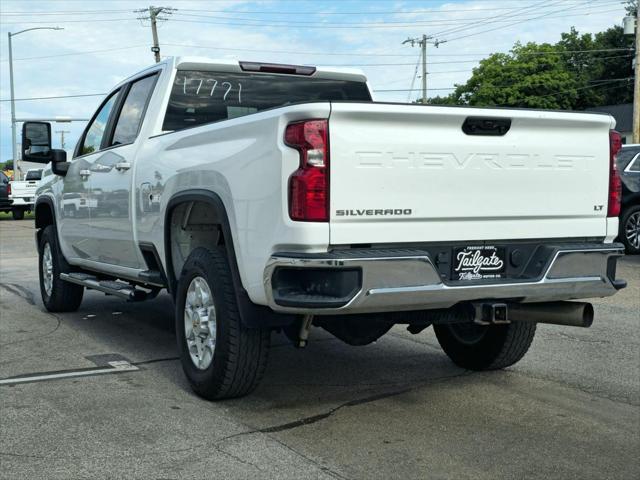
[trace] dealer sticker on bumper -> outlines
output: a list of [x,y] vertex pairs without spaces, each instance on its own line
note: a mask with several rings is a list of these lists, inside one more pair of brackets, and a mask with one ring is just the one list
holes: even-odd
[[502,247],[486,246],[469,246],[462,248],[454,249],[452,280],[467,280],[494,279],[503,278],[505,273],[505,249]]

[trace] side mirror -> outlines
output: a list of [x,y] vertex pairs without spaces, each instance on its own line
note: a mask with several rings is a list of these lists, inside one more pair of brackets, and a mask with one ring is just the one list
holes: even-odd
[[26,161],[45,164],[52,161],[51,136],[51,125],[47,122],[24,122],[22,129],[22,159]]
[[51,151],[51,163],[52,171],[55,175],[66,176],[68,169],[70,164],[67,161],[67,154],[65,150],[55,149]]

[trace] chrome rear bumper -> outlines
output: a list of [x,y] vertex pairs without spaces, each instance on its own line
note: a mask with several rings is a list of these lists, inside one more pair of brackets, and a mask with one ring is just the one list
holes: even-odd
[[[276,254],[271,257],[264,271],[264,283],[269,305],[274,311],[291,313],[324,314],[357,313],[447,308],[461,302],[495,299],[528,302],[542,302],[610,296],[627,284],[623,281],[615,280],[615,263],[617,258],[623,255],[623,247],[618,244],[597,245],[557,246],[542,275],[534,279],[515,279],[486,282],[472,282],[465,284],[444,281],[428,252],[405,250],[372,250],[370,254],[362,255],[347,250],[342,253],[338,251],[327,254]],[[286,301],[274,294],[274,274],[279,268],[316,271],[323,269],[359,271],[360,283],[339,306],[334,302],[311,302],[306,298],[297,303],[295,297]]]

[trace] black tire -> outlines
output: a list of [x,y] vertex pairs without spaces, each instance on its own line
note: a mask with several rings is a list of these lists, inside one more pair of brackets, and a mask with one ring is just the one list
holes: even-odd
[[[54,225],[48,225],[43,231],[40,238],[39,251],[39,277],[40,289],[43,302],[46,309],[51,312],[67,312],[76,311],[79,307],[82,301],[84,291],[84,287],[64,281],[60,279],[60,273],[68,273],[72,270],[61,253],[58,242],[56,231]],[[45,285],[43,267],[43,258],[47,244],[50,249],[52,265],[52,277],[51,290],[49,294]]]
[[12,212],[12,216],[14,220],[20,220],[24,219],[24,210],[20,209],[13,209]]
[[445,324],[434,325],[435,333],[439,343],[445,352],[455,364],[465,369],[478,371],[502,369],[512,365],[521,360],[528,350],[534,337],[536,328],[536,323],[515,322],[508,324],[484,326],[468,323]]
[[[216,246],[214,249],[198,248],[191,253],[184,264],[178,283],[176,295],[176,334],[179,352],[183,369],[194,391],[199,395],[210,400],[216,400],[239,397],[249,394],[257,387],[265,371],[270,343],[270,329],[247,328],[242,324],[237,303],[231,271],[225,249]],[[206,369],[200,369],[193,363],[187,342],[184,319],[187,292],[191,283],[197,276],[205,280],[212,295],[216,321],[216,332],[215,345],[211,362]]]
[[[640,219],[640,205],[634,205],[626,208],[620,216],[619,235],[619,239],[625,246],[626,254],[640,254],[640,231],[638,231]],[[635,232],[635,238],[631,232]]]

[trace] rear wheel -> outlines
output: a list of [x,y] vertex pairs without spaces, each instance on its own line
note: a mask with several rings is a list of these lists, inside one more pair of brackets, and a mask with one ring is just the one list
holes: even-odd
[[640,205],[636,205],[628,208],[624,211],[620,217],[620,233],[619,237],[626,247],[626,252],[630,254],[636,254],[640,253]]
[[479,371],[501,369],[512,365],[521,360],[530,347],[535,334],[536,323],[514,322],[508,324],[483,326],[467,322],[465,323],[458,323],[434,325],[434,330],[441,346],[450,359],[457,365],[466,369]]
[[12,216],[14,220],[22,220],[24,217],[24,210],[20,209],[13,209],[12,212]]
[[207,399],[214,400],[244,396],[256,388],[265,371],[270,340],[270,329],[246,328],[241,321],[226,251],[222,248],[209,249],[197,248],[189,256],[185,263],[178,283],[176,299],[176,335],[183,369],[194,391]]
[[59,248],[56,232],[54,225],[49,225],[42,231],[39,248],[39,276],[41,295],[44,305],[49,312],[67,312],[77,310],[82,302],[84,287],[60,280],[60,273],[67,273],[71,271]]

